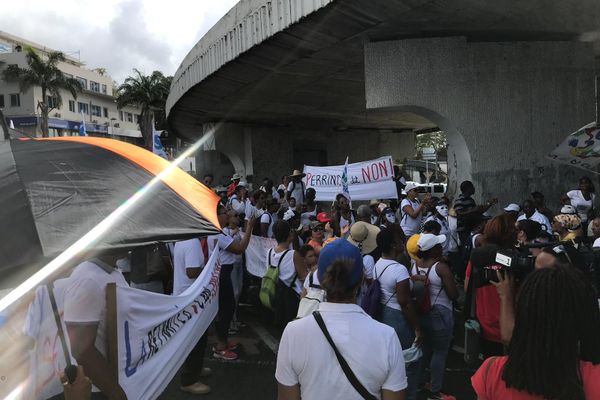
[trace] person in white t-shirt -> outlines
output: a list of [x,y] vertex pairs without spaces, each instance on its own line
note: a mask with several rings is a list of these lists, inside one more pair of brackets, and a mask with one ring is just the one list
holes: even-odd
[[289,177],[290,181],[287,187],[286,195],[286,199],[289,204],[289,200],[292,196],[296,200],[296,204],[303,204],[305,199],[305,184],[301,179],[307,175],[298,170],[294,170],[294,172]]
[[234,211],[239,215],[245,213],[246,204],[247,190],[246,186],[244,182],[240,182],[236,187],[234,193],[230,199],[228,204],[230,209]]
[[116,261],[127,254],[122,251],[107,251],[96,258],[81,263],[74,269],[65,285],[63,317],[66,325],[71,347],[71,352],[78,364],[83,366],[87,375],[96,387],[109,399],[127,399],[126,395],[109,367],[107,359],[106,304],[106,287],[108,283],[115,283],[119,286],[128,287],[127,283],[120,272],[115,269]]
[[[198,238],[176,242],[173,251],[173,266],[174,270],[173,291],[173,295],[176,296],[181,294],[192,285],[195,280],[200,274],[204,266],[204,254],[201,247],[201,243]],[[209,375],[211,372],[210,368],[204,368],[203,363],[207,342],[208,332],[205,332],[185,360],[180,378],[181,390],[194,394],[205,394],[210,392],[211,388],[207,385],[199,381],[200,377]]]
[[[407,384],[402,351],[398,338],[393,329],[371,318],[355,302],[355,296],[362,279],[363,262],[359,250],[344,240],[337,240],[324,247],[318,262],[318,278],[327,294],[327,302],[320,303],[318,312],[332,341],[362,386],[375,398],[386,400],[403,400]],[[351,384],[342,369],[331,346],[313,315],[289,323],[282,336],[277,357],[276,377],[278,384],[278,399],[294,400],[359,400],[364,398]]]
[[587,232],[587,223],[592,210],[594,209],[595,195],[595,189],[590,179],[586,176],[579,179],[579,189],[567,192],[567,196],[569,197],[571,205],[576,209],[584,227],[584,232]]
[[244,227],[244,232],[247,228],[246,227],[247,222],[251,217],[260,218],[264,212],[264,206],[266,195],[264,192],[259,190],[254,192],[250,197],[246,199]]
[[518,217],[516,221],[520,221],[525,219],[529,219],[537,222],[541,224],[543,229],[548,233],[552,234],[553,232],[551,224],[547,217],[537,211],[532,200],[528,199],[523,202],[523,214]]
[[278,220],[277,213],[279,208],[279,204],[276,200],[272,199],[268,199],[266,203],[266,212],[263,213],[260,218],[261,234],[262,237],[271,238],[273,237],[273,224]]
[[420,232],[423,213],[425,210],[431,198],[430,194],[426,193],[422,203],[419,201],[418,197],[417,186],[412,183],[408,183],[405,188],[406,198],[401,202],[400,206],[401,214],[400,225],[407,237],[409,237]]
[[[403,350],[411,348],[413,344],[421,342],[421,334],[418,321],[414,307],[411,301],[410,288],[410,278],[408,268],[396,261],[404,249],[404,245],[398,239],[391,228],[381,230],[377,236],[377,243],[382,255],[375,265],[372,278],[379,281],[381,288],[381,302],[383,306],[381,322],[395,329]],[[410,400],[416,400],[417,380],[419,360],[405,364],[408,383],[406,398]]]
[[[214,251],[219,251],[221,266],[219,282],[219,304],[218,319],[216,323],[217,344],[213,349],[213,357],[226,360],[234,360],[238,358],[238,354],[233,351],[237,346],[228,342],[228,334],[235,307],[235,298],[231,276],[236,259],[236,255],[242,254],[246,249],[250,240],[253,227],[257,219],[253,217],[248,221],[247,228],[241,241],[236,241],[231,237],[223,233],[211,236],[207,239],[213,243]],[[217,213],[221,227],[227,226],[228,222],[228,214],[224,207],[218,206]]]

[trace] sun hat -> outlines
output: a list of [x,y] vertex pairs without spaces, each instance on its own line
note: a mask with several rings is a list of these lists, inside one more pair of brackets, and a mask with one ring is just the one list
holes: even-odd
[[331,221],[331,219],[327,213],[325,212],[320,212],[322,213],[318,213],[316,217],[317,221],[321,222],[322,223],[326,223]]
[[293,173],[288,177],[305,177],[306,175],[306,174],[298,170],[294,170]]
[[517,212],[517,213],[521,211],[521,207],[518,205],[514,203],[509,203],[504,209],[505,212]]
[[241,179],[241,175],[237,173],[234,173],[231,179],[231,181],[238,180],[240,180]]
[[421,234],[418,240],[418,246],[419,250],[424,251],[430,250],[434,247],[439,244],[443,244],[446,240],[446,236],[442,234],[438,235],[425,233]]
[[350,234],[347,241],[360,249],[362,254],[368,254],[374,251],[377,247],[376,239],[377,235],[380,231],[379,228],[371,224],[361,221],[359,221],[352,225],[350,230]]
[[335,262],[339,260],[348,260],[352,265],[350,275],[350,279],[347,286],[351,287],[355,285],[361,280],[363,272],[363,263],[362,256],[358,248],[354,246],[347,241],[342,239],[337,239],[324,246],[320,253],[318,261],[318,268],[317,272],[319,281],[322,282],[325,273],[330,266]]

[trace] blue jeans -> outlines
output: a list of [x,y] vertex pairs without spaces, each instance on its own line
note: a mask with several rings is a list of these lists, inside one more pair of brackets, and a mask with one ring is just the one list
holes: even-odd
[[421,317],[420,323],[424,338],[422,346],[423,354],[420,365],[419,372],[419,382],[422,383],[426,382],[425,369],[429,366],[431,374],[431,392],[439,392],[442,388],[446,362],[449,349],[453,334],[453,327],[454,323],[452,310],[446,307],[439,305],[434,305],[431,310],[427,315]]
[[[402,349],[407,349],[411,347],[415,339],[414,329],[407,322],[402,311],[386,306],[383,307],[381,322],[393,328],[397,333]],[[406,391],[406,400],[415,400],[416,398],[417,383],[419,368],[419,360],[411,363],[405,364],[405,367],[408,384]]]

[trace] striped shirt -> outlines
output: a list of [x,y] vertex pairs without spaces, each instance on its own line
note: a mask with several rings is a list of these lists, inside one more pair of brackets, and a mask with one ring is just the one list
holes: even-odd
[[476,203],[470,196],[466,196],[461,193],[457,198],[454,203],[454,208],[457,213],[457,231],[461,232],[466,230],[465,223],[465,218],[458,214],[466,212],[476,207]]

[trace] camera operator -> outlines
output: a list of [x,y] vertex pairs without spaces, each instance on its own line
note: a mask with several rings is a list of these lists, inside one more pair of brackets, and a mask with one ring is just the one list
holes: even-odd
[[475,295],[475,313],[481,327],[481,352],[486,357],[503,354],[504,350],[500,327],[500,298],[494,286],[489,283],[489,279],[486,275],[498,267],[496,256],[499,250],[514,250],[517,233],[512,219],[505,214],[492,218],[486,225],[484,231],[484,245],[478,248],[473,249],[467,273],[469,280],[467,296]]

